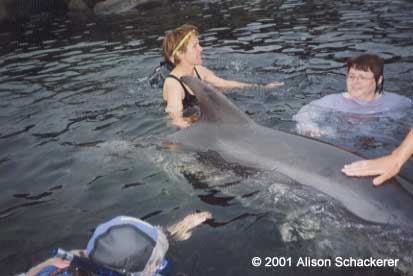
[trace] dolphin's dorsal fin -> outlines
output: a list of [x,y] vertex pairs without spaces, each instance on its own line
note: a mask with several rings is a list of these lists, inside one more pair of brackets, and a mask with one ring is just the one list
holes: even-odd
[[221,92],[206,82],[190,76],[185,76],[180,78],[193,92],[197,98],[200,106],[201,112],[200,122],[237,125],[244,125],[255,124],[252,120],[234,104]]

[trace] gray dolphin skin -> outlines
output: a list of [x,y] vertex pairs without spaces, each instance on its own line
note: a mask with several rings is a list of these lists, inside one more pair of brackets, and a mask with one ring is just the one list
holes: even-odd
[[95,5],[94,10],[95,14],[100,15],[118,14],[121,13],[129,11],[133,9],[139,5],[148,3],[151,0],[104,0],[106,1],[99,2]]
[[301,184],[310,186],[330,196],[339,202],[349,211],[356,216],[366,221],[375,223],[396,225],[413,228],[413,196],[404,189],[395,178],[380,187],[373,187],[371,177],[358,178],[345,176],[341,171],[342,166],[362,158],[330,144],[322,142],[306,137],[287,133],[267,128],[254,123],[248,116],[241,111],[223,94],[205,82],[193,77],[182,77],[183,82],[194,92],[200,104],[201,114],[198,122],[167,137],[165,141],[194,151],[201,152],[212,151],[217,152],[226,162],[234,162],[241,165],[266,170],[274,170],[291,178]]

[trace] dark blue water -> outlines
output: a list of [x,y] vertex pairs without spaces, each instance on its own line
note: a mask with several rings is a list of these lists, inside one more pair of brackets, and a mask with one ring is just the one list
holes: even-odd
[[[228,96],[258,123],[273,128],[294,132],[295,126],[292,117],[304,104],[327,94],[345,91],[345,61],[351,56],[368,51],[377,53],[385,58],[385,90],[412,97],[413,61],[413,3],[409,1],[229,1],[174,1],[166,6],[156,6],[118,16],[89,18],[38,16],[20,24],[0,26],[0,216],[0,269],[4,276],[24,271],[47,257],[52,247],[83,248],[96,225],[118,214],[134,215],[155,224],[169,225],[195,210],[209,210],[215,218],[199,228],[190,240],[172,245],[169,253],[177,275],[355,275],[353,270],[327,270],[288,268],[255,268],[250,264],[253,256],[317,257],[324,258],[337,256],[399,258],[400,264],[397,270],[366,269],[362,275],[409,275],[413,270],[413,235],[408,230],[365,223],[350,215],[333,200],[296,183],[290,183],[269,172],[260,172],[223,163],[215,157],[183,152],[171,152],[162,147],[161,138],[175,131],[164,114],[160,89],[149,85],[151,74],[161,60],[160,47],[164,32],[186,22],[197,25],[201,31],[205,65],[224,78],[266,83],[275,80],[284,81],[286,86],[272,90],[233,90]],[[412,123],[412,116],[408,116],[401,122],[389,122],[384,125],[384,135],[375,138],[373,143],[362,143],[370,136],[354,132],[342,137],[328,137],[329,141],[349,147],[369,157],[387,152],[399,143]]]

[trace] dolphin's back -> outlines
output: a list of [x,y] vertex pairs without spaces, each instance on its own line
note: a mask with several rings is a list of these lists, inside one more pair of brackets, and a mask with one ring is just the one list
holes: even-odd
[[201,113],[201,119],[199,123],[177,133],[170,137],[173,143],[189,146],[194,150],[203,151],[211,150],[220,154],[226,161],[238,163],[242,165],[268,170],[275,170],[293,179],[302,184],[310,186],[326,194],[339,201],[344,207],[357,216],[365,220],[373,222],[413,226],[413,197],[401,187],[395,178],[382,187],[376,188],[371,183],[371,177],[365,178],[354,178],[346,176],[340,170],[346,164],[360,160],[359,156],[336,147],[336,146],[305,137],[282,132],[257,125],[242,112],[223,94],[200,80],[184,76],[183,81],[192,89],[200,101]]
[[371,183],[371,177],[365,178],[357,178],[345,176],[340,170],[344,165],[361,159],[357,155],[328,144],[304,137],[266,128],[261,126],[257,126],[248,134],[240,130],[237,136],[236,131],[232,131],[232,138],[221,135],[218,143],[208,149],[218,151],[225,160],[232,162],[236,162],[243,165],[269,170],[274,170],[287,176],[302,184],[312,187],[330,196],[340,202],[347,210],[366,221],[404,225],[413,225],[413,196],[402,188],[395,178],[381,187],[374,187]]

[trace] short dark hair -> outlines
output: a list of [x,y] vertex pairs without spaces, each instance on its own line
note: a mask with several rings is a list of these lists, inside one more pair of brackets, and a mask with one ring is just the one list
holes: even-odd
[[[373,73],[375,79],[376,85],[376,93],[381,93],[383,89],[384,77],[383,73],[384,71],[384,60],[377,55],[373,54],[362,54],[352,58],[347,61],[347,74],[351,68],[367,72],[370,71]],[[382,77],[382,81],[380,85],[378,84],[380,77]]]

